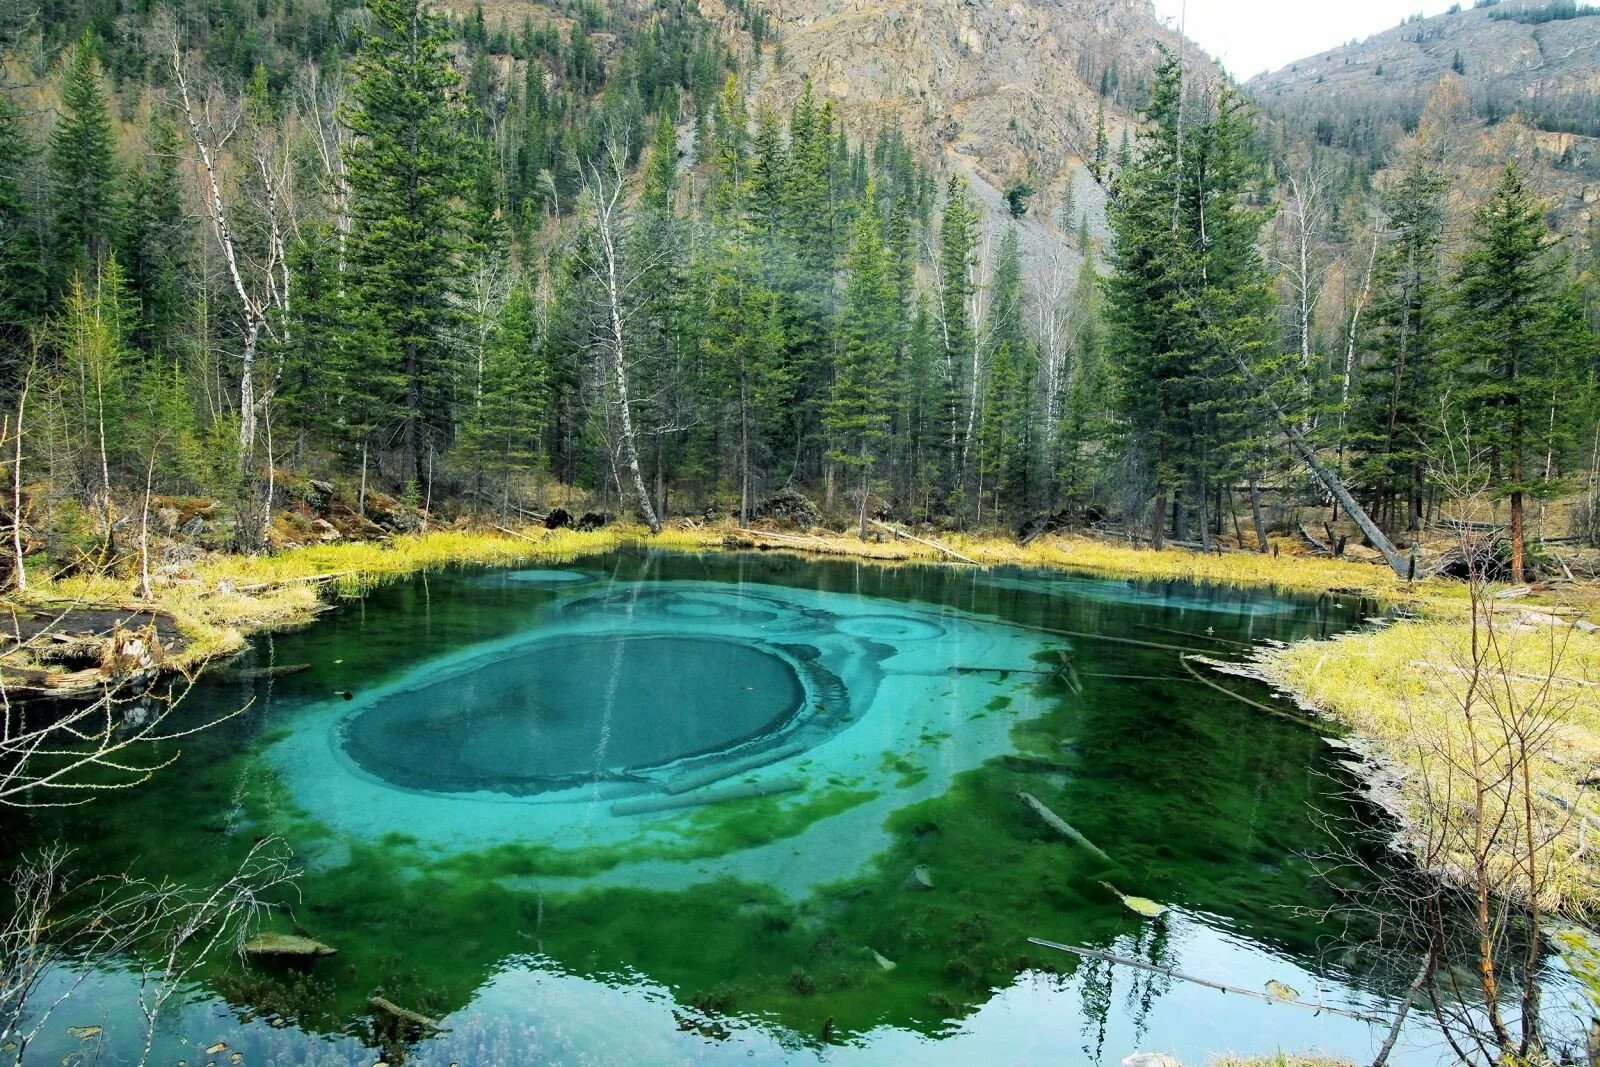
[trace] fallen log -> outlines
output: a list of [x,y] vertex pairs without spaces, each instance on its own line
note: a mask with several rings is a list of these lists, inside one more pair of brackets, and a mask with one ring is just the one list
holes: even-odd
[[298,935],[267,932],[255,934],[244,943],[243,949],[247,956],[286,959],[312,959],[335,955],[337,950],[326,944],[311,938]]
[[1331,556],[1333,555],[1333,549],[1331,545],[1315,536],[1306,525],[1301,524],[1299,528],[1300,534],[1313,548],[1322,553]]
[[1300,1000],[1226,984],[1182,973],[1173,968],[1154,964],[1098,950],[1064,944],[1030,936],[1029,942],[1038,946],[1145,971],[1229,993],[1234,993],[1272,1003],[1291,1005],[1354,1019],[1367,1023],[1382,1024],[1388,1020],[1328,1005]]
[[1020,792],[1016,795],[1027,806],[1037,814],[1039,818],[1052,828],[1078,845],[1109,864],[1115,864],[1111,858],[1082,834],[1041,802],[1027,792]]
[[648,814],[738,800],[759,798],[798,790],[803,787],[798,780],[790,778],[774,780],[694,793],[647,797],[618,801],[611,806],[612,816],[624,816]]
[[[1254,708],[1288,720],[1302,726],[1316,725],[1310,720],[1273,707],[1247,697],[1203,676],[1190,662],[1191,656],[1179,656],[1182,664],[1195,680],[1219,692]],[[1201,657],[1201,663],[1208,662]]]
[[521,533],[499,525],[495,525],[493,529],[510,537],[526,541],[530,543],[537,544],[541,544],[544,538],[536,538],[526,534]]
[[287,676],[312,669],[312,663],[296,663],[292,664],[247,669],[219,668],[213,672],[213,676],[221,680],[230,681],[250,681]]
[[781,747],[680,776],[662,783],[662,787],[668,795],[677,795],[778,762],[805,751],[806,746],[799,742],[792,742]]
[[368,1007],[375,1013],[383,1015],[405,1026],[429,1033],[444,1032],[439,1021],[398,1005],[384,997],[375,995],[368,999]]
[[936,550],[958,560],[974,566],[980,566],[976,561],[939,542],[919,537],[911,534],[898,527],[875,520],[867,520],[873,525],[888,532],[898,538],[903,538]]

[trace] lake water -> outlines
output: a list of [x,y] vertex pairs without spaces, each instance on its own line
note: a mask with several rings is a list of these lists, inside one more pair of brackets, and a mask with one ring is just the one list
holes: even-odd
[[[1368,816],[1349,799],[1349,774],[1317,728],[1250,707],[1193,680],[1174,648],[1237,660],[1248,643],[1334,633],[1358,625],[1371,604],[1069,575],[627,551],[544,569],[430,574],[381,588],[297,632],[261,638],[242,668],[310,664],[301,672],[252,682],[205,681],[187,700],[194,717],[252,702],[244,714],[185,743],[181,760],[145,786],[68,815],[45,813],[5,830],[21,849],[60,837],[75,847],[74,867],[199,883],[224,877],[259,838],[283,838],[305,871],[267,925],[316,937],[339,951],[304,971],[219,961],[162,1020],[155,1062],[276,1064],[461,1063],[1116,1063],[1136,1049],[1171,1051],[1198,1065],[1214,1052],[1321,1049],[1360,1060],[1375,1048],[1381,1029],[1352,1018],[1257,1000],[1032,946],[1028,936],[1095,948],[1251,990],[1285,982],[1305,1000],[1379,1016],[1407,978],[1373,970],[1315,917],[1338,899],[1313,860]],[[132,960],[126,970],[95,975],[51,1020],[29,1054],[43,1064],[95,1050],[103,1063],[131,1062],[142,1041]],[[441,1020],[447,1031],[400,1048],[373,1033],[366,1001],[374,994]],[[1393,1063],[1437,1063],[1442,1049],[1419,1019]],[[1024,792],[1068,821],[1092,848],[1054,832],[1018,796]],[[1154,920],[1128,909],[1112,888],[1168,907]],[[1213,675],[1234,690],[1290,710],[1256,684]],[[88,1042],[66,1029],[103,1026]]]

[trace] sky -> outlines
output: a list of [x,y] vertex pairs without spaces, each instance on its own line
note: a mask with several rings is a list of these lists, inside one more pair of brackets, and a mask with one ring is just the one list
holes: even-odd
[[1240,81],[1345,43],[1398,25],[1404,17],[1419,11],[1429,15],[1443,13],[1452,0],[1154,0],[1159,14],[1176,28],[1186,6],[1186,34],[1213,55]]

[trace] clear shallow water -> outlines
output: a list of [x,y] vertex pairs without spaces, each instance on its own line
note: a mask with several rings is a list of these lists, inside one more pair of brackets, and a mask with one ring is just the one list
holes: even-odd
[[[555,569],[425,576],[379,590],[303,631],[262,640],[255,665],[311,664],[309,671],[252,684],[207,684],[190,696],[195,715],[255,699],[249,713],[189,743],[181,762],[135,793],[101,802],[94,820],[39,818],[13,835],[22,843],[67,837],[81,867],[201,881],[227,870],[259,836],[283,836],[307,871],[271,925],[302,930],[340,949],[306,976],[227,963],[210,971],[162,1032],[162,1053],[190,1057],[220,1039],[256,1064],[372,1063],[364,1006],[372,991],[445,1020],[451,1031],[416,1046],[414,1062],[1107,1062],[1140,1048],[1175,1051],[1200,1064],[1206,1052],[1320,1048],[1361,1059],[1379,1036],[1357,1021],[1264,1003],[1032,948],[1028,935],[1096,947],[1253,989],[1274,978],[1326,1003],[1362,1009],[1404,985],[1329,947],[1308,912],[1335,899],[1305,856],[1328,851],[1330,826],[1359,816],[1343,797],[1341,769],[1316,731],[1263,714],[1187,679],[1171,650],[1062,635],[1064,630],[1238,655],[1240,642],[1336,631],[1358,623],[1362,605],[1062,576],[740,557],[616,553]],[[103,1023],[113,1064],[138,1034],[133,978],[111,973],[56,1017],[35,1052],[48,1063],[77,1047],[66,1026]],[[1016,798],[1022,790],[1059,811],[1111,858],[1104,860],[1048,831]],[[628,806],[736,788],[770,794],[662,812]],[[1155,922],[1130,913],[1100,882],[1170,905]],[[1436,1063],[1440,1049],[1418,1028],[1398,1062]]]

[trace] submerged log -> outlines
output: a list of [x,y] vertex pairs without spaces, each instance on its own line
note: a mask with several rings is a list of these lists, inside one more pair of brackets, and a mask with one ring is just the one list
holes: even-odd
[[805,751],[806,746],[799,742],[792,742],[778,748],[763,752],[677,777],[662,784],[662,788],[670,795],[682,794],[780,761]]
[[1041,802],[1027,792],[1018,792],[1017,797],[1032,810],[1050,827],[1091,853],[1109,864],[1116,862],[1077,830]]
[[337,950],[322,942],[303,936],[262,931],[244,942],[244,951],[248,956],[288,959],[312,959],[335,955]]
[[1031,773],[1073,774],[1075,770],[1065,764],[1039,757],[1009,754],[1002,756],[1002,763],[1007,769]]
[[226,681],[250,681],[287,676],[312,669],[312,663],[296,663],[268,667],[239,669],[227,668],[220,668],[214,671],[214,677]]
[[375,995],[369,998],[368,1006],[375,1014],[384,1016],[403,1026],[430,1033],[442,1032],[440,1021],[402,1007],[384,997]]
[[799,790],[802,786],[798,780],[790,778],[779,779],[687,794],[646,797],[619,801],[610,806],[613,816],[624,816],[655,813],[730,801],[757,798]]

